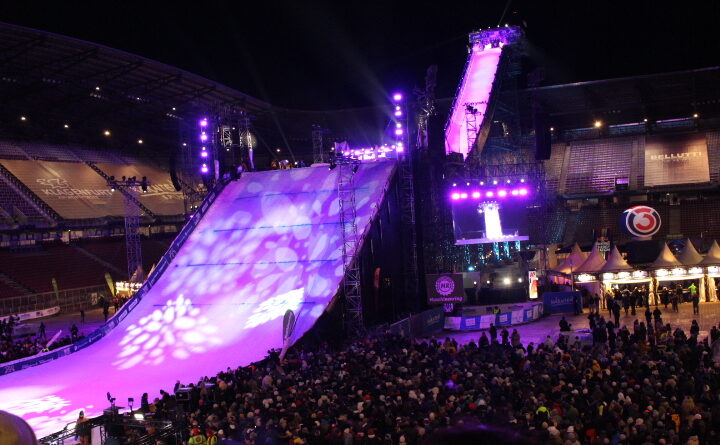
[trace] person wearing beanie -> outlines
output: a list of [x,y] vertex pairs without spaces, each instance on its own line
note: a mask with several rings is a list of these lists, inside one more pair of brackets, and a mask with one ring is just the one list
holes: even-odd
[[4,411],[0,411],[0,444],[5,445],[38,445],[38,442],[34,432],[30,426],[23,419],[19,417]]

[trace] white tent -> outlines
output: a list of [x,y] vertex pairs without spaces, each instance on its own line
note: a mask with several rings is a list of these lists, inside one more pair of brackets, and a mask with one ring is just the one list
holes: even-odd
[[626,261],[622,256],[616,246],[614,246],[604,266],[600,270],[600,272],[613,272],[632,271],[633,267],[629,265]]
[[687,239],[685,245],[683,249],[680,253],[677,258],[680,263],[684,266],[693,266],[699,264],[704,258],[698,253],[690,239]]
[[670,250],[666,243],[664,244],[662,249],[656,260],[649,266],[653,269],[663,269],[681,267],[680,263],[675,256]]
[[711,246],[706,255],[700,263],[700,265],[704,266],[713,265],[720,265],[720,247],[717,242],[718,241],[713,241]]
[[593,246],[592,250],[590,254],[583,264],[582,264],[573,272],[578,273],[595,273],[599,272],[606,263],[606,261],[603,256],[599,249],[597,242]]
[[553,269],[554,271],[566,274],[576,273],[574,272],[587,260],[587,256],[581,249],[577,243],[575,243],[569,255],[565,259],[563,263]]

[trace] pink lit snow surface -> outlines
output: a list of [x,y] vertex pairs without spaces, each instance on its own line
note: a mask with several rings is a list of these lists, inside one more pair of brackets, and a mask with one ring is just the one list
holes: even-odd
[[[228,367],[244,365],[263,358],[269,349],[281,347],[283,314],[291,308],[298,317],[293,341],[308,330],[323,312],[338,288],[342,274],[340,251],[341,237],[338,223],[337,170],[318,167],[242,174],[241,179],[227,186],[154,286],[131,313],[108,335],[96,343],[67,357],[0,377],[0,409],[19,415],[28,421],[40,437],[59,430],[75,419],[82,408],[90,416],[98,415],[107,407],[106,392],[110,392],[120,406],[126,406],[129,396],[138,400],[145,391],[153,399],[161,389],[171,391],[176,380],[189,383]],[[391,162],[376,162],[361,165],[356,177],[357,224],[360,231],[366,231],[384,194],[394,168]]]
[[446,142],[446,153],[455,152],[462,153],[465,158],[468,153],[468,141],[465,109],[467,103],[476,103],[478,126],[485,113],[500,58],[502,48],[489,48],[479,52],[476,45],[471,55],[463,81],[445,134]]

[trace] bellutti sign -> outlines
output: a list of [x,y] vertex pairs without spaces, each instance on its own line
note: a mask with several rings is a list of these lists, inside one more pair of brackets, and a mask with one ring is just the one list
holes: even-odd
[[645,143],[645,153],[644,186],[653,186],[710,182],[708,153],[706,135],[702,133],[654,136],[647,136]]
[[463,278],[462,274],[456,273],[450,273],[446,274],[426,274],[426,281],[428,304],[461,303],[465,302],[465,294],[463,286]]

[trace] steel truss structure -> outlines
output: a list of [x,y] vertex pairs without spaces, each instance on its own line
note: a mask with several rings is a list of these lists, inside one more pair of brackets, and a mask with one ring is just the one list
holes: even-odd
[[323,147],[323,129],[318,125],[313,125],[312,130],[313,161],[313,163],[325,163],[325,157]]
[[360,161],[355,159],[337,156],[333,161],[338,169],[338,183],[339,217],[342,239],[342,256],[344,277],[342,286],[345,306],[345,324],[346,332],[351,336],[361,336],[365,331],[363,312],[361,280],[359,262],[359,255],[360,241],[356,222],[355,177]]
[[117,190],[122,193],[124,200],[125,215],[124,219],[126,246],[128,281],[131,283],[142,283],[144,277],[142,275],[142,249],[139,229],[140,225],[140,208],[138,197],[140,188],[145,192],[149,183],[146,179],[140,180],[133,178],[119,180],[115,180],[112,176],[108,178],[108,185],[113,191]]

